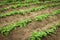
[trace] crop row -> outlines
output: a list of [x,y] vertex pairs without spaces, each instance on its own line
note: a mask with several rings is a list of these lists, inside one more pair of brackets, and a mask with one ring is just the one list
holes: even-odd
[[[8,10],[10,8],[14,9],[20,7],[25,7],[35,4],[40,4],[44,2],[38,2],[40,1],[36,2],[38,1],[34,2],[32,3],[34,4],[25,3],[23,4],[19,3],[21,4],[12,5],[6,8],[1,8],[1,12]],[[46,2],[45,1],[45,3],[46,3]]]
[[[7,0],[3,2],[0,2],[0,6],[11,4],[16,4],[27,3],[39,1],[40,0],[26,0],[23,2],[20,0]],[[59,0],[50,0],[52,2],[60,2]],[[49,1],[49,0],[45,0],[48,1]],[[15,1],[16,1],[16,2],[15,3]]]
[[49,1],[56,2],[60,2],[60,0],[47,0]]
[[[27,19],[20,21],[13,24],[7,25],[6,27],[0,28],[0,33],[1,33],[6,36],[10,33],[10,31],[17,27],[23,27],[28,26],[26,25],[30,23],[34,20],[30,19]],[[49,17],[50,16],[55,16],[53,15],[49,14],[51,15],[45,14],[40,16],[36,16],[33,18],[37,21],[41,21]],[[60,14],[60,12],[59,14],[60,10],[57,10],[52,13],[52,14],[56,14],[54,15]],[[55,12],[56,13],[54,13],[54,12]]]
[[60,14],[60,9],[56,10],[50,14],[46,14],[38,16],[37,15],[34,19],[37,21],[41,21],[51,16],[53,16],[59,14]]
[[4,35],[7,36],[11,30],[17,27],[24,27],[31,22],[32,22],[31,19],[25,19],[25,20],[17,22],[13,24],[7,25],[9,26],[3,27],[1,30],[0,28],[0,32]]
[[56,26],[50,26],[52,27],[48,30],[43,31],[41,30],[37,32],[32,32],[32,36],[27,40],[41,40],[42,37],[47,37],[49,35],[53,34],[55,32],[56,28]]
[[[35,2],[39,0],[26,0],[22,2],[23,1],[17,0],[19,1],[15,0],[7,0],[3,2],[0,2],[0,6],[11,4],[19,4],[26,3]],[[15,3],[15,1],[16,1],[16,2]]]
[[37,21],[41,21],[49,17],[49,14],[43,14],[45,15],[36,16],[35,19]]
[[37,2],[33,2],[33,4],[25,3],[24,4],[20,3],[15,5],[11,5],[10,7],[5,8],[1,8],[1,12],[5,11],[11,8],[14,9],[20,7],[25,7],[36,4],[45,4],[49,2],[50,1],[46,2],[48,1],[43,2],[35,1]]
[[59,6],[60,4],[59,3],[55,3],[55,4],[46,5],[34,8],[33,8],[29,10],[25,10],[15,11],[17,10],[13,11],[12,11],[6,14],[2,13],[4,14],[0,14],[0,18],[3,18],[4,17],[13,15],[18,14],[24,15],[24,14],[32,12],[39,10],[45,9],[51,7]]

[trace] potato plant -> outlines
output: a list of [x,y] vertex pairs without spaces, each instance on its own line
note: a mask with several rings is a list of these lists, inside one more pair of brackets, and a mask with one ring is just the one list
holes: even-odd
[[60,9],[56,10],[50,15],[55,15],[60,14]]
[[43,14],[45,15],[36,16],[35,19],[37,21],[41,21],[49,17],[49,15],[47,14]]

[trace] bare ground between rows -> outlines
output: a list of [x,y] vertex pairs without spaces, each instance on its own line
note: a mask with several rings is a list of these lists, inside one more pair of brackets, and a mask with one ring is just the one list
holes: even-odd
[[0,18],[0,27],[2,27],[12,23],[14,23],[21,20],[28,18],[34,19],[33,18],[38,15],[47,14],[48,13],[49,14],[53,12],[55,10],[60,9],[59,5],[58,7],[50,8],[45,9],[43,10],[32,12],[31,12],[28,14],[22,15],[24,16],[17,14],[18,15],[9,16],[5,18]]
[[[40,30],[40,29],[44,30],[48,28],[52,25],[55,24],[60,23],[60,15],[56,15],[58,16],[52,16],[48,18],[47,19],[42,21],[43,22],[33,22],[26,26],[27,27],[21,28],[17,28],[10,33],[8,37],[4,37],[3,35],[0,35],[1,39],[2,40],[27,40],[28,37],[30,37],[32,32],[35,31]],[[3,38],[4,38],[5,39],[3,39]]]

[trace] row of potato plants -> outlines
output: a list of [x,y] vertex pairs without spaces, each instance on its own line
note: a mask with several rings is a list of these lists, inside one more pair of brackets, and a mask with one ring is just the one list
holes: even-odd
[[26,1],[17,0],[19,1],[15,0],[6,0],[2,2],[0,2],[0,6],[11,4],[17,4],[26,3],[35,2],[39,0],[24,0]]
[[[21,27],[28,26],[26,25],[30,23],[34,20],[30,19],[25,19],[25,20],[17,22],[13,24],[7,25],[6,27],[0,28],[0,32],[4,35],[7,36],[10,32],[12,30],[17,27]],[[37,21],[41,21],[49,17],[50,16],[54,16],[50,14],[46,14],[39,16],[35,16],[35,18],[33,18]],[[60,12],[59,14],[60,10],[56,10],[51,14],[56,14],[54,15],[60,14]]]
[[53,16],[59,14],[60,14],[60,9],[56,10],[50,14],[46,14],[38,16],[37,15],[34,19],[37,21],[41,21],[45,19],[51,17],[49,16]]
[[60,0],[47,0],[49,1],[56,2],[60,2]]
[[34,8],[27,10],[23,10],[17,11],[17,10],[9,12],[10,13],[4,14],[5,13],[0,14],[0,18],[4,18],[3,17],[14,15],[17,14],[25,15],[24,14],[36,11],[44,9],[51,7],[59,6],[60,4],[60,3],[54,3],[56,4],[52,3],[54,4],[46,5]]
[[10,33],[10,31],[16,28],[17,27],[24,27],[28,24],[32,22],[32,20],[30,19],[24,19],[24,20],[11,24],[6,26],[2,28],[0,28],[0,33],[6,36]]
[[[0,2],[0,6],[11,4],[18,4],[23,3],[27,3],[39,1],[41,0],[24,0],[24,2],[21,2],[21,0],[5,0],[4,2]],[[59,0],[51,0],[49,1],[56,2],[60,2]],[[44,1],[48,1],[50,0],[46,0]],[[16,1],[16,2],[15,3],[15,1]],[[10,3],[9,4],[9,2],[10,2]]]
[[38,1],[34,2],[32,3],[34,4],[24,3],[25,4],[19,3],[21,4],[12,5],[6,8],[1,8],[0,11],[3,12],[11,8],[14,9],[20,7],[25,7],[35,4],[40,4],[44,2],[38,2],[40,1],[36,2]]
[[52,14],[52,16],[58,14],[60,14],[60,8],[59,10],[55,10],[55,12],[52,12],[51,16]]
[[33,4],[25,3],[24,4],[20,3],[15,5],[11,5],[10,7],[5,8],[1,8],[1,10],[0,11],[3,12],[11,8],[14,9],[20,7],[27,7],[31,5],[40,4],[45,4],[49,2],[50,1],[46,2],[48,1],[43,2],[35,1],[37,2],[33,2]]
[[48,30],[44,30],[46,31],[39,30],[38,32],[32,32],[32,36],[27,40],[41,40],[43,36],[44,37],[48,37],[47,36],[55,33],[56,27],[54,24],[53,26],[50,26],[52,27]]
[[[60,2],[60,0],[37,0],[40,1],[47,1],[56,2]],[[24,0],[27,2],[27,3],[31,1],[32,3],[32,0]],[[33,0],[34,1],[36,0]]]
[[41,21],[47,18],[48,16],[49,18],[49,14],[43,14],[45,15],[36,16],[35,19],[37,21]]
[[11,4],[14,4],[18,2],[10,2],[10,3],[7,1],[2,1],[4,2],[0,2],[0,6]]
[[39,1],[40,0],[26,0],[23,2],[27,3]]

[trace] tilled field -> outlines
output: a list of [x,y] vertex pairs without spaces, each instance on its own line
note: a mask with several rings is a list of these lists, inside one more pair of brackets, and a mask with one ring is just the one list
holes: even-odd
[[[29,1],[28,0],[24,1],[21,1],[23,2],[17,1],[18,2],[8,3],[4,4],[4,1],[2,5],[1,3],[0,10],[0,40],[60,40],[60,1],[43,1],[45,2],[36,0],[32,1],[34,0]],[[43,32],[40,32],[41,31]]]

